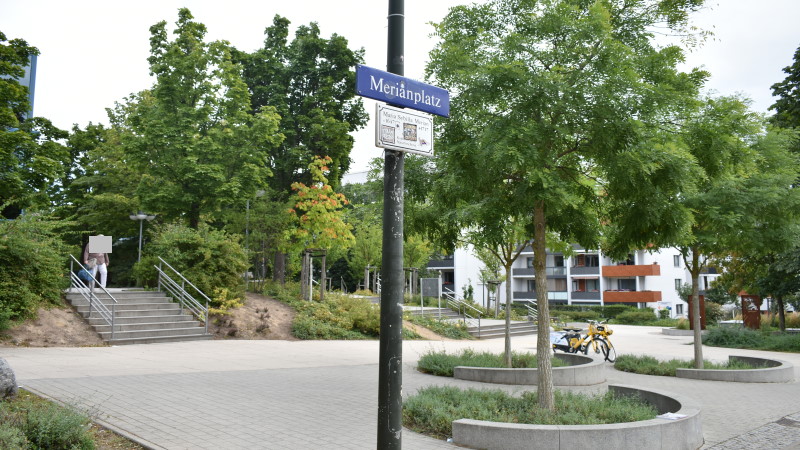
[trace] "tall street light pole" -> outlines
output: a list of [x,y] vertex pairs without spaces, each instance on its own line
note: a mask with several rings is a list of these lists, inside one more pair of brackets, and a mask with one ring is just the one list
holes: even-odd
[[141,211],[131,215],[128,217],[132,220],[138,220],[140,225],[139,236],[138,257],[137,262],[140,262],[142,253],[142,242],[143,222],[144,220],[151,221],[155,218],[155,215],[149,215]]
[[[384,165],[384,190],[382,276],[380,334],[378,424],[378,437],[377,448],[381,450],[401,448],[402,421],[402,313],[404,274],[403,270],[404,184],[404,152],[386,149]],[[389,0],[388,25],[387,71],[400,76],[404,76],[404,0]]]

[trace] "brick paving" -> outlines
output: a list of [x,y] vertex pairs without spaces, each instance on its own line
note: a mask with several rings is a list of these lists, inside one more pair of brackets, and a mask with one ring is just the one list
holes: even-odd
[[[375,448],[377,440],[378,343],[374,341],[209,341],[199,342],[90,348],[0,348],[0,353],[15,370],[19,384],[42,395],[87,409],[103,424],[153,449],[360,449]],[[756,384],[702,381],[631,374],[616,371],[607,364],[607,383],[571,389],[588,392],[604,391],[608,383],[622,383],[665,390],[688,396],[701,404],[705,448],[726,449],[800,448],[800,387],[798,383]],[[420,374],[413,369],[418,356],[432,349],[453,351],[467,347],[483,350],[502,351],[503,339],[480,341],[409,341],[404,343],[403,394],[409,394],[424,386],[449,384],[461,386],[499,388],[514,392],[536,387],[486,385]],[[690,338],[665,337],[654,328],[617,326],[612,340],[620,353],[646,353],[663,358],[692,358]],[[706,359],[725,360],[729,354],[763,356],[793,362],[797,380],[800,355],[704,347]],[[402,439],[405,449],[454,449],[455,445],[404,430]],[[512,338],[514,351],[535,351],[535,336]]]

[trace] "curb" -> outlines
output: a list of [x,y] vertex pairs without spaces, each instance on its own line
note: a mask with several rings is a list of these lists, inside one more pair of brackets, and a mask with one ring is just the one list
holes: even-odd
[[619,395],[635,395],[655,406],[659,414],[670,412],[686,416],[675,420],[657,418],[643,421],[601,425],[532,425],[512,423],[503,423],[464,419],[457,420],[452,423],[454,443],[471,448],[520,450],[525,449],[568,449],[604,447],[619,450],[638,450],[645,448],[696,449],[703,445],[703,439],[699,405],[685,397],[658,390],[637,388],[629,385],[609,385],[609,390]]
[[[581,355],[559,353],[553,355],[571,365],[564,367],[552,367],[552,375],[553,385],[560,386],[585,386],[606,382],[604,361]],[[536,385],[538,381],[538,369],[532,368],[491,368],[458,366],[454,368],[453,377],[456,379],[498,384],[521,385]]]
[[792,382],[794,378],[794,368],[792,364],[786,361],[754,357],[729,355],[729,361],[737,360],[762,368],[737,370],[711,369],[688,369],[680,368],[676,370],[676,377],[689,379],[719,381],[750,383],[783,383]]

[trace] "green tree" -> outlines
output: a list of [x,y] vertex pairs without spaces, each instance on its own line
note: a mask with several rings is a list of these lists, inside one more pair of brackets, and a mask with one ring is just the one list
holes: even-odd
[[312,183],[313,175],[306,169],[315,157],[331,157],[328,178],[330,184],[337,189],[341,176],[348,171],[350,162],[349,156],[354,141],[349,133],[365,126],[367,117],[360,98],[356,96],[353,87],[355,80],[354,66],[363,61],[363,50],[352,51],[344,37],[334,34],[328,39],[321,37],[318,25],[314,23],[298,27],[293,40],[289,42],[289,20],[276,14],[271,25],[265,29],[264,47],[251,54],[235,51],[235,57],[244,67],[244,78],[250,90],[253,111],[258,111],[266,106],[275,107],[281,118],[280,127],[286,138],[268,160],[273,174],[271,184],[276,193],[283,193],[285,199],[291,192],[293,182]]
[[[762,136],[761,119],[749,111],[746,104],[737,98],[707,99],[705,107],[686,123],[684,141],[704,172],[697,180],[697,188],[682,195],[679,201],[693,211],[693,221],[685,243],[679,247],[692,280],[693,291],[692,314],[696,324],[700,321],[699,296],[699,275],[712,259],[724,261],[732,256],[736,259],[761,259],[796,244],[798,213],[800,198],[792,185],[798,178],[798,160],[788,150],[788,135],[784,132],[773,131]],[[695,367],[703,368],[702,345],[699,327],[695,327]],[[742,286],[753,286],[752,282],[743,281]]]
[[134,272],[146,285],[156,286],[158,276],[154,266],[160,266],[159,256],[181,273],[204,293],[211,298],[213,307],[218,307],[227,299],[229,295],[215,295],[219,292],[228,292],[241,298],[244,294],[244,283],[241,275],[247,269],[246,256],[238,236],[228,234],[223,231],[215,230],[204,224],[195,229],[179,224],[154,225],[153,239],[143,255],[142,260],[134,265]]
[[[323,157],[314,159],[308,168],[312,176],[312,184],[308,185],[300,182],[293,183],[292,187],[295,192],[289,201],[293,206],[288,212],[292,224],[284,233],[285,251],[292,252],[309,249],[324,249],[328,251],[349,248],[353,243],[354,239],[351,226],[343,221],[343,209],[348,202],[342,193],[336,193],[328,183],[326,175],[329,171],[328,165],[332,162],[331,157]],[[302,266],[301,289],[305,294],[306,281],[310,268],[310,261],[304,261]]]
[[[774,104],[770,106],[769,110],[774,110],[775,114],[772,118],[772,122],[779,127],[788,128],[800,127],[800,48],[799,46],[794,55],[792,65],[783,68],[783,72],[788,75],[783,81],[773,84],[771,87],[774,97],[778,97]],[[799,146],[796,150],[800,150]]]
[[270,173],[267,166],[270,153],[284,138],[278,131],[279,117],[273,107],[265,106],[250,114],[250,95],[241,75],[241,67],[231,60],[229,44],[223,41],[205,43],[206,26],[194,21],[189,9],[179,9],[174,40],[169,40],[165,21],[150,27],[151,39],[150,71],[157,81],[151,89],[132,95],[110,113],[113,125],[121,130],[121,139],[126,153],[141,173],[137,194],[144,208],[158,213],[167,220],[185,220],[191,228],[197,228],[201,221],[210,220],[225,206],[240,203],[239,199],[253,197],[256,191],[264,186]]
[[8,41],[4,33],[0,32],[0,213],[7,218],[16,218],[24,208],[49,206],[52,198],[61,188],[63,166],[69,163],[69,154],[58,141],[67,137],[67,133],[53,126],[48,119],[37,117],[27,117],[30,106],[28,99],[28,88],[17,81],[24,76],[25,67],[29,65],[31,56],[38,55],[39,51],[20,38]]
[[[451,100],[451,117],[445,124],[436,150],[440,184],[462,184],[467,203],[489,203],[506,217],[530,221],[529,234],[533,239],[537,298],[548,299],[545,264],[548,230],[567,242],[576,242],[587,248],[598,248],[601,223],[614,223],[616,237],[624,237],[625,246],[670,245],[678,240],[690,215],[688,210],[674,207],[670,200],[691,174],[692,158],[676,146],[651,144],[677,112],[691,103],[706,73],[680,73],[675,67],[684,60],[682,50],[675,45],[655,46],[652,28],[684,32],[690,12],[700,7],[702,0],[675,1],[649,0],[587,2],[580,0],[495,0],[480,5],[455,7],[434,29],[441,42],[432,51],[428,71],[434,82],[456,94]],[[540,371],[538,390],[539,405],[550,410],[554,407],[548,334],[540,333],[536,344]],[[549,306],[547,300],[538,302],[540,331],[549,328]],[[611,251],[627,252],[621,245]]]

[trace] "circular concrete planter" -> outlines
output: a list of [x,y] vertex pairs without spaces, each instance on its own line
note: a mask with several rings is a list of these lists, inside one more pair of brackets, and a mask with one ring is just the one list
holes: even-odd
[[[670,336],[694,336],[694,330],[684,330],[673,328],[662,328],[662,334]],[[708,330],[701,330],[701,334],[706,334]]]
[[[604,364],[603,360],[595,360],[587,356],[575,354],[558,353],[553,356],[560,359],[571,365],[564,367],[552,367],[552,374],[553,384],[559,386],[582,386],[598,384],[606,381]],[[536,385],[538,381],[538,369],[508,368],[491,368],[458,366],[454,368],[454,378],[459,379],[489,383],[519,385]]]
[[646,448],[696,449],[703,445],[703,440],[699,406],[685,397],[651,389],[647,390],[625,385],[609,385],[609,390],[619,395],[628,395],[637,396],[654,405],[659,414],[674,413],[683,417],[673,420],[659,418],[643,421],[601,425],[533,425],[482,421],[467,419],[456,420],[452,423],[454,443],[471,448],[494,449],[558,449],[605,448],[638,450]]
[[784,383],[793,381],[794,377],[794,369],[792,364],[786,361],[753,357],[730,355],[729,360],[739,360],[760,368],[754,369],[732,370],[692,369],[686,369],[680,368],[676,370],[676,376],[680,378],[685,378],[701,380],[726,381],[750,383]]

